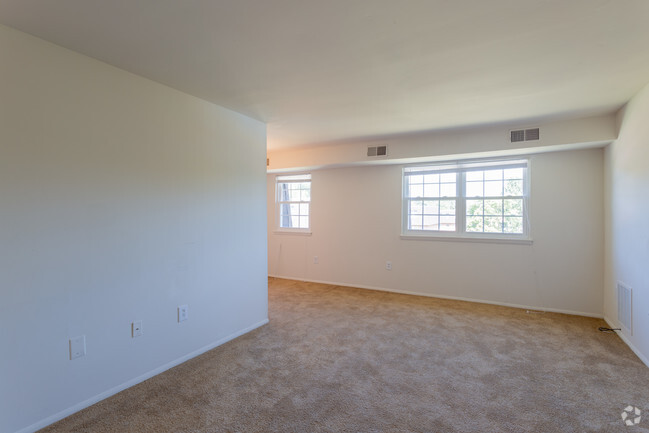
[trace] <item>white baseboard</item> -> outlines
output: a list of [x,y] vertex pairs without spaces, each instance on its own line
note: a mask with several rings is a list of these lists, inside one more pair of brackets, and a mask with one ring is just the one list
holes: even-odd
[[500,302],[478,299],[417,292],[391,289],[387,288],[363,285],[334,282],[300,278],[285,276],[281,276],[269,275],[269,277],[299,281],[318,283],[346,287],[350,287],[387,292],[411,295],[436,298],[463,301],[501,306],[524,309],[565,314],[599,318],[604,318],[603,314],[551,308],[542,307]]
[[251,331],[268,323],[268,318],[236,332],[168,363],[108,390],[55,414],[16,432],[17,433],[32,433],[71,415],[96,403],[144,381],[204,353],[225,343]]
[[[615,332],[627,345],[646,366],[649,367],[649,359],[639,350],[635,347],[624,333],[623,331]],[[605,316],[604,315],[604,319],[610,328],[621,328],[618,323],[614,321]]]

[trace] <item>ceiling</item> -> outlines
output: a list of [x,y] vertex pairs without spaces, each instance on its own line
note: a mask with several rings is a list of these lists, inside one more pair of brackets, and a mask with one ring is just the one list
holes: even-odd
[[649,0],[145,0],[0,0],[0,22],[60,45],[268,123],[268,149],[279,149],[342,141],[347,139],[498,123],[587,115],[615,110],[649,82]]

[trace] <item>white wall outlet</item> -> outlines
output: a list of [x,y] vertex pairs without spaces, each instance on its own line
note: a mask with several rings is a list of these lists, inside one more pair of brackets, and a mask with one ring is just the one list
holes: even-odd
[[187,320],[188,318],[188,305],[181,305],[179,306],[178,307],[178,321],[179,323]]
[[142,326],[142,321],[141,320],[132,322],[131,326],[132,330],[132,338],[138,337],[142,335],[143,331]]
[[70,360],[85,356],[86,354],[86,346],[85,335],[72,338],[69,341]]
[[392,269],[392,265],[391,261],[386,261],[386,265],[385,266],[386,270],[390,270]]
[[314,256],[314,261],[313,259],[314,264],[318,264],[319,262],[319,258],[318,256]]

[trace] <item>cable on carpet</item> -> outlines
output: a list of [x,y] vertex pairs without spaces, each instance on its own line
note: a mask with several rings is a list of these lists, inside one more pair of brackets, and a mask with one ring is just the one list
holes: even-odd
[[614,328],[600,327],[597,329],[601,332],[610,332],[621,331],[621,328]]

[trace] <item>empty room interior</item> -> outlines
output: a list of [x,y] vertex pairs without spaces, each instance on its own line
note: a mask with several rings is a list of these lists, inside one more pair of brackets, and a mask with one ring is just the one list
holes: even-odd
[[460,0],[456,1],[138,0],[0,0],[0,433],[85,432],[649,432],[649,2],[645,0]]

